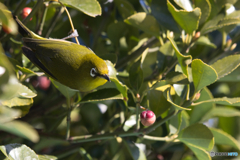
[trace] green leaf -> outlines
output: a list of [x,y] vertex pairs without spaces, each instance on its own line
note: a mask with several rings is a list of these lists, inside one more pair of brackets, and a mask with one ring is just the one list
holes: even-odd
[[[201,118],[202,120],[203,115],[204,115],[210,111],[214,106],[215,108],[215,104],[211,103],[206,104],[206,103],[204,104],[200,104],[193,107],[191,112],[190,115],[190,124],[194,124],[195,123],[200,122]],[[206,87],[204,87],[202,91],[199,93],[201,94],[200,97],[196,102],[199,102],[212,99],[213,98],[212,94],[208,88]]]
[[159,51],[163,54],[167,56],[173,56],[174,54],[174,50],[173,46],[170,41],[168,41],[162,45],[159,49]]
[[239,23],[240,23],[240,19],[238,18],[224,18],[218,21],[217,20],[213,21],[214,20],[210,21],[204,25],[200,32],[201,32],[202,36],[203,35],[207,33],[211,32],[215,30],[217,30],[227,26],[235,25]]
[[239,142],[230,135],[227,133],[219,129],[214,128],[210,128],[211,132],[212,132],[215,139],[215,144],[222,145],[227,145],[231,146],[236,149],[239,150],[240,150],[240,147]]
[[174,0],[175,3],[182,8],[187,11],[191,11],[193,9],[190,1],[188,0]]
[[143,72],[140,66],[141,63],[140,60],[138,61],[131,66],[129,72],[129,80],[132,87],[137,93],[141,87],[141,86],[143,82]]
[[197,146],[190,144],[186,144],[193,152],[198,159],[199,160],[211,160],[211,158],[208,152],[205,150]]
[[79,150],[80,155],[82,156],[84,160],[92,160],[92,158],[90,154],[88,153],[87,152],[84,148],[81,147]]
[[123,22],[119,21],[117,22],[115,22],[109,25],[108,24],[107,33],[108,37],[114,44],[118,46],[119,45],[119,41],[121,37],[123,37],[126,33],[128,29],[127,28],[127,24]]
[[25,98],[15,97],[15,98],[8,100],[2,102],[2,104],[8,106],[8,107],[23,106],[31,105],[33,103],[33,99],[29,98]]
[[187,145],[191,145],[198,147],[202,149],[210,150],[213,148],[214,144],[214,138],[212,133],[205,125],[201,124],[194,124],[190,126],[189,126],[181,131],[179,134],[178,138],[179,140]]
[[166,111],[171,107],[171,103],[168,102],[164,96],[164,89],[166,89],[164,85],[163,87],[157,87],[156,89],[152,89],[147,92],[147,97],[149,102],[149,106],[152,111],[154,112],[157,117],[164,113]]
[[172,16],[167,7],[167,3],[166,1],[158,0],[153,0],[151,4],[151,13],[156,19],[160,27],[164,29],[165,30],[169,30],[173,31],[177,33],[180,33],[180,28]]
[[197,92],[206,86],[210,85],[211,84],[216,81],[218,76],[217,75],[216,71],[210,66],[204,63],[199,59],[195,59],[195,61],[194,59],[191,65],[192,69],[192,71],[193,81],[195,89],[195,93]]
[[36,153],[31,149],[25,145],[23,144],[14,143],[12,144],[4,145],[0,146],[0,149],[7,158],[13,160],[25,160],[29,159],[33,160],[37,160],[39,159]]
[[1,122],[0,125],[0,130],[2,130],[16,135],[24,138],[29,140],[33,142],[38,142],[39,138],[37,131],[31,126],[28,124],[24,122],[18,121],[15,120],[15,121],[8,122],[3,124]]
[[199,25],[200,25],[206,22],[206,21],[210,15],[211,11],[211,2],[210,4],[209,0],[196,0],[194,1],[195,7],[197,7],[201,9],[201,11],[202,15],[201,13],[201,20],[200,18]]
[[125,146],[129,152],[133,159],[134,160],[146,160],[146,157],[143,151],[132,142],[126,141],[125,140],[123,141]]
[[49,155],[38,155],[39,160],[56,160],[59,159],[55,156]]
[[218,81],[223,82],[239,82],[240,80],[240,73],[239,75],[240,71],[240,67],[239,67],[236,69],[228,75],[225,76],[219,79],[218,80]]
[[128,92],[128,87],[120,82],[118,79],[114,78],[110,78],[111,82],[113,82],[116,86],[116,87],[121,94],[122,94],[125,105],[127,106],[128,97],[127,90]]
[[171,13],[175,20],[182,28],[184,30],[189,34],[190,34],[194,33],[192,32],[198,29],[199,21],[201,16],[201,12],[200,8],[196,8],[193,10],[192,11],[178,10],[169,2],[169,0],[167,2],[168,9]]
[[224,59],[219,60],[213,64],[211,65],[216,71],[218,75],[218,79],[219,79],[229,74],[237,68],[240,64],[240,55],[232,55],[228,56],[223,58]]
[[29,111],[29,110],[31,107],[33,103],[33,99],[31,98],[27,98],[15,97],[9,100],[3,101],[2,104],[11,108],[13,108],[13,107],[17,109],[21,110],[21,116],[19,117],[22,117],[26,115]]
[[186,76],[183,74],[179,72],[169,72],[171,73],[167,74],[165,79],[167,83],[168,82],[170,84],[189,84],[189,82]]
[[221,97],[223,98],[216,98],[204,101],[199,102],[194,104],[195,105],[197,105],[205,103],[214,103],[224,105],[236,106],[240,106],[240,97],[231,98],[225,97]]
[[206,37],[206,36],[202,36],[194,43],[197,44],[211,47],[212,48],[217,48],[215,44],[210,41],[209,38]]
[[4,106],[0,104],[0,123],[5,123],[10,121],[16,118],[17,117],[19,117],[21,113],[19,110],[15,109],[11,109],[8,107]]
[[168,37],[167,37],[171,43],[175,51],[176,55],[178,59],[178,61],[181,67],[184,74],[188,77],[188,66],[191,62],[192,60],[192,56],[190,55],[186,56],[181,54],[179,51],[175,42],[172,38]]
[[55,87],[68,99],[69,99],[73,96],[79,91],[77,90],[75,90],[68,87],[62,84],[57,81],[53,80],[55,79],[50,78],[50,79]]
[[172,97],[170,93],[170,88],[169,88],[164,91],[164,95],[168,102],[170,102],[176,109],[181,110],[192,110],[189,108],[182,107],[174,103]]
[[[116,3],[117,8],[121,15],[123,19],[125,19],[130,16],[134,14],[135,13],[136,13],[135,9],[134,8],[130,2],[126,0],[114,0],[115,5]],[[116,29],[115,31],[117,31]]]
[[215,107],[217,108],[213,108],[202,117],[201,122],[204,122],[208,120],[209,119],[216,117],[229,117],[240,116],[240,111],[236,109],[232,108],[222,107]]
[[69,7],[74,8],[92,17],[95,17],[101,15],[102,13],[101,7],[98,1],[96,0],[86,0],[88,1],[84,0],[61,0],[61,2],[65,5]]
[[144,12],[140,12],[138,13],[137,13],[131,16],[124,20],[124,22],[137,28],[144,31],[145,32],[151,35],[155,36],[159,36],[160,32],[158,24],[156,20],[153,16],[149,15]]
[[24,85],[23,86],[20,82],[19,86],[20,84],[20,88],[18,89],[18,93],[21,97],[28,98],[33,98],[37,96],[37,94],[36,94],[29,89]]
[[14,74],[14,69],[13,67],[4,53],[1,46],[0,47],[0,80],[1,78],[0,85],[0,101],[4,100],[8,100],[12,98],[13,98],[18,95],[18,90],[20,87],[19,83],[15,75]]
[[123,101],[123,97],[122,94],[116,89],[111,88],[107,89],[104,89],[98,90],[94,92],[92,92],[83,97],[81,101],[79,102],[82,103],[91,102],[98,101],[111,100],[118,99],[122,99]]
[[28,77],[32,76],[36,76],[34,75],[38,76],[42,76],[46,73],[42,72],[35,72],[27,68],[19,66],[20,65],[16,65],[17,68],[22,72],[29,75],[28,76]]

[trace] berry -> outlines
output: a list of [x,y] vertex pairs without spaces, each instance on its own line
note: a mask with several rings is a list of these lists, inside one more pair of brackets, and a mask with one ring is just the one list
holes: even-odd
[[39,86],[42,90],[47,90],[49,87],[51,83],[51,82],[47,77],[43,76],[39,77],[38,76]]
[[[32,10],[31,8],[27,7],[25,7],[22,12],[22,18],[24,19],[29,15]],[[32,19],[31,17],[30,22]]]
[[141,118],[141,123],[145,126],[149,126],[153,124],[154,124],[155,120],[156,120],[156,116],[155,116],[154,112],[153,112],[149,110],[145,110],[147,111],[143,111],[140,116]]

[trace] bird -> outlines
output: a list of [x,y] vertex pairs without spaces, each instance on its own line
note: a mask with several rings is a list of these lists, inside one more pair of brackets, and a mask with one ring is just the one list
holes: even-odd
[[46,74],[46,75],[68,87],[83,92],[88,92],[104,84],[108,81],[110,81],[108,67],[105,61],[99,57],[90,49],[85,46],[74,43],[66,40],[60,39],[44,38],[38,35],[31,31],[19,20],[17,16],[13,15],[13,18],[16,22],[18,26],[18,32],[23,36],[22,40],[23,44],[22,50],[24,55],[36,66]]

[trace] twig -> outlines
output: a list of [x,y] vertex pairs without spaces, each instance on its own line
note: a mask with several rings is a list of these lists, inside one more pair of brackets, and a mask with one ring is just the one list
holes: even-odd
[[48,28],[47,30],[46,28],[47,31],[45,35],[43,36],[45,37],[49,37],[50,34],[55,26],[57,21],[60,17],[64,10],[64,9],[65,8],[61,7],[58,12],[57,11],[52,19],[51,23]]
[[[62,6],[67,14],[67,15],[69,19],[72,30],[73,32],[75,30],[74,27],[71,17],[66,7],[59,1],[58,1]],[[76,43],[80,45],[80,44],[77,37],[75,37]]]
[[99,135],[88,135],[73,137],[72,136],[69,140],[70,143],[80,143],[93,141],[102,140],[110,139],[118,137],[125,137],[134,136],[138,136],[150,133],[151,132],[174,116],[178,114],[181,111],[176,111],[176,110],[174,111],[164,118],[156,122],[155,123],[155,124],[145,129],[142,129],[137,131],[119,132],[115,133],[111,133]]
[[132,61],[136,59],[142,54],[145,49],[151,46],[159,41],[156,37],[152,37],[139,48],[131,54],[125,57],[118,61],[118,63],[117,63],[115,68],[118,69],[120,69],[126,66],[128,62]]
[[68,109],[67,122],[67,127],[66,136],[66,140],[68,140],[70,136],[70,130],[71,118],[71,114],[72,108],[70,98],[67,98],[67,105]]
[[28,16],[22,21],[24,25],[25,24],[31,19],[29,18],[32,18],[35,13],[36,13],[43,3],[43,0],[38,0],[37,2]]

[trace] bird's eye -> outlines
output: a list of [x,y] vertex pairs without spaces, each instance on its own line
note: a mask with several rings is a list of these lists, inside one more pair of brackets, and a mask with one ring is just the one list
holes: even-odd
[[96,69],[94,68],[93,67],[90,71],[90,75],[93,77],[95,77],[97,73]]

